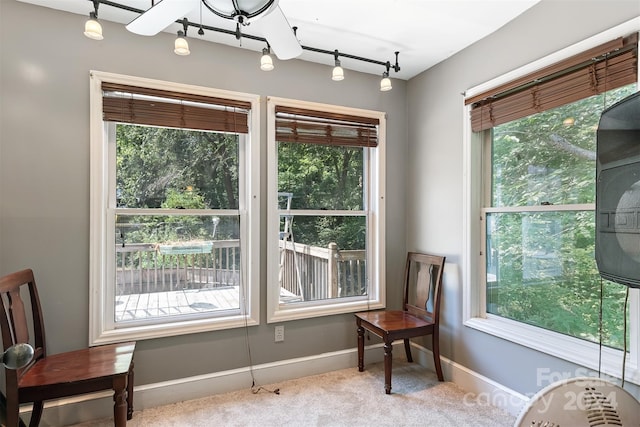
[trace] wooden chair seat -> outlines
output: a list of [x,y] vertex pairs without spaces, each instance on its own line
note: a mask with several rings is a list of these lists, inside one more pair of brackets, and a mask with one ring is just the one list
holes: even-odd
[[394,340],[415,337],[429,334],[433,331],[434,323],[432,320],[414,315],[406,311],[398,310],[394,311],[388,310],[386,311],[376,311],[357,313],[357,317],[368,325],[372,329],[378,329],[376,335],[382,337],[387,334],[394,337]]
[[[33,403],[30,425],[34,427],[39,424],[43,411],[44,401],[105,390],[114,390],[114,426],[123,427],[133,414],[134,354],[136,342],[130,342],[104,345],[51,355],[46,355],[44,327],[41,308],[32,270],[23,270],[0,278],[0,292],[5,315],[0,316],[3,344],[5,348],[18,343],[30,343],[34,349],[34,357],[30,364],[17,370],[5,368],[6,392],[6,419],[8,427],[16,427],[22,424],[19,415],[19,406],[24,403]],[[23,287],[28,288],[29,299],[23,300],[20,291]],[[33,337],[30,333],[29,324],[33,325]],[[31,318],[27,321],[28,312]]]
[[[46,400],[111,389],[117,394],[126,391],[135,347],[135,342],[128,342],[87,348],[48,356],[36,362],[18,381],[21,401],[26,402],[32,402],[42,400],[42,396],[47,395]],[[126,395],[114,396],[114,401],[121,401]],[[130,420],[129,409],[128,400],[126,418]]]
[[355,313],[357,330],[358,362],[358,368],[361,373],[364,369],[364,334],[366,330],[380,337],[384,343],[384,353],[385,389],[386,394],[391,394],[392,358],[392,345],[394,341],[403,339],[407,362],[413,362],[410,347],[410,339],[422,336],[431,335],[432,339],[432,349],[437,376],[440,382],[444,380],[440,361],[439,348],[439,321],[441,286],[445,257],[433,255],[410,252],[407,257],[404,277],[403,310],[381,310]]

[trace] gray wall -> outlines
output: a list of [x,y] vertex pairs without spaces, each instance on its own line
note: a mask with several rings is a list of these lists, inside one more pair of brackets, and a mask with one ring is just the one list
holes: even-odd
[[[387,277],[389,281],[388,297],[392,305],[399,306],[400,294],[396,279],[402,275],[405,249],[404,221],[406,216],[405,175],[407,136],[406,81],[394,81],[393,91],[384,93],[378,91],[380,77],[349,71],[344,81],[337,83],[330,79],[332,57],[327,56],[327,66],[298,61],[276,62],[276,69],[268,74],[259,70],[259,53],[191,39],[191,56],[179,57],[171,51],[175,36],[164,33],[152,38],[136,36],[126,31],[123,25],[103,22],[105,39],[98,42],[83,37],[82,30],[86,17],[8,0],[0,0],[0,145],[0,275],[27,267],[34,268],[42,299],[50,353],[56,353],[86,346],[88,341],[89,205],[89,69],[258,94],[265,97],[269,95],[387,112]],[[138,343],[136,354],[136,385],[145,384],[248,366],[244,329],[234,329],[142,341]],[[355,347],[355,322],[350,314],[287,322],[285,342],[274,344],[273,325],[266,325],[266,301],[261,306],[261,325],[249,328],[252,361],[256,364],[312,355]],[[261,295],[266,296],[266,232],[266,160],[262,160],[261,237]],[[265,103],[263,98],[262,146],[266,146]],[[260,158],[266,159],[264,148]]]
[[441,337],[441,347],[444,355],[463,365],[523,394],[535,393],[540,387],[536,382],[536,368],[548,368],[553,372],[575,372],[577,367],[566,362],[463,326],[462,299],[462,269],[463,232],[462,228],[463,150],[463,98],[461,92],[596,34],[640,15],[640,1],[597,1],[543,0],[539,4],[496,32],[429,70],[410,80],[408,85],[409,139],[407,209],[407,249],[429,250],[447,255],[448,266],[445,271],[444,314]]
[[[95,42],[81,35],[85,17],[6,0],[0,0],[0,275],[28,266],[35,270],[42,295],[51,353],[85,347],[88,333],[89,154],[88,71],[92,69],[226,89],[378,110],[387,112],[387,291],[389,304],[397,307],[400,295],[399,283],[406,249],[428,250],[448,256],[441,345],[444,356],[522,393],[536,392],[535,370],[544,366],[556,371],[573,371],[576,367],[568,363],[462,326],[461,260],[462,248],[462,91],[574,43],[640,14],[638,1],[569,1],[545,0],[497,32],[406,83],[395,80],[392,92],[382,93],[377,90],[379,77],[351,72],[344,81],[336,84],[329,79],[330,67],[298,61],[276,62],[276,69],[268,74],[258,70],[258,53],[191,39],[192,55],[178,58],[170,49],[174,37],[166,33],[149,39],[129,34],[121,25],[104,22],[105,41]],[[138,342],[135,384],[144,384],[242,367],[248,365],[244,330],[236,329]],[[258,364],[355,347],[355,331],[351,314],[287,322],[285,343],[273,343],[273,327],[266,324],[266,303],[262,301],[262,325],[248,329],[254,364]],[[266,262],[261,258],[261,293],[266,296]],[[264,254],[266,201],[263,196],[261,238]]]

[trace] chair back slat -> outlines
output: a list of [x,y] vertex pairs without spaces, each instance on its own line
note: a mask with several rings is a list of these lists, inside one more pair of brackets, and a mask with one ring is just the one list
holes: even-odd
[[419,263],[415,266],[418,269],[416,281],[416,297],[417,295],[416,305],[428,312],[432,311],[433,301],[433,267],[432,265],[424,265]]
[[[3,312],[0,316],[0,326],[2,333],[2,341],[4,349],[18,343],[29,343],[34,349],[34,356],[32,362],[46,356],[44,324],[42,318],[42,312],[35,280],[32,269],[25,269],[0,278],[0,299],[2,300]],[[24,370],[28,369],[28,366],[16,371],[7,369],[5,371],[8,377],[18,375]]]
[[437,323],[438,319],[441,291],[442,274],[445,261],[445,257],[413,252],[409,252],[407,256],[407,261],[405,269],[404,296],[404,309],[412,314],[424,317]]
[[19,288],[15,288],[7,292],[7,309],[13,336],[13,343],[29,343],[29,332],[25,307],[25,305],[21,297]]

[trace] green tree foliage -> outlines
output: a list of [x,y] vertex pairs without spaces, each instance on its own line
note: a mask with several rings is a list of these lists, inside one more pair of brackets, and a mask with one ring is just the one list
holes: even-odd
[[[505,212],[488,214],[487,272],[496,280],[488,280],[487,299],[488,312],[581,338],[598,341],[601,333],[605,344],[621,349],[623,341],[623,306],[625,287],[614,283],[603,282],[603,325],[600,331],[600,279],[594,259],[595,225],[593,211],[554,211],[552,207],[546,212]],[[595,202],[596,128],[605,103],[610,105],[635,91],[635,84],[495,127],[492,136],[492,206],[497,207],[513,206],[566,205]]]
[[[364,202],[363,183],[364,160],[362,148],[329,146],[316,144],[286,143],[278,143],[278,177],[279,191],[292,194],[291,209],[325,210],[362,210]],[[337,243],[340,249],[364,249],[366,225],[364,217],[327,216],[296,216],[293,220],[293,231],[296,242],[314,246],[326,247],[331,242]],[[280,208],[286,208],[286,197],[280,197]]]
[[202,198],[205,207],[213,209],[238,209],[238,135],[119,124],[116,131],[117,147],[117,179],[118,205],[122,207],[143,208],[159,208],[164,203],[170,190],[177,194],[189,188],[194,189]]
[[[239,167],[238,136],[231,134],[120,124],[116,128],[116,156],[117,168],[116,187],[118,207],[137,208],[193,209],[238,209],[238,171]],[[188,216],[120,216],[119,221],[122,238],[128,242],[156,242],[204,239],[212,237],[214,226],[210,217]],[[235,235],[238,227],[236,220],[230,218],[220,222],[220,227],[216,230],[219,238],[229,238]]]

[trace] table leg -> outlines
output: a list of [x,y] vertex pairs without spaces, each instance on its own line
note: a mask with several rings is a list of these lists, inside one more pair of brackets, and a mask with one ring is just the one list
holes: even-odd
[[134,380],[134,363],[132,360],[127,380],[127,420],[131,420],[133,415],[133,402]]
[[358,362],[358,368],[359,372],[363,372],[364,368],[364,328],[358,324],[357,333],[357,340]]
[[384,347],[384,356],[385,390],[386,395],[391,393],[391,386],[392,364],[392,343],[389,342],[385,342]]
[[126,391],[127,381],[127,375],[120,375],[113,378],[114,402],[114,427],[125,427],[127,422],[127,395]]

